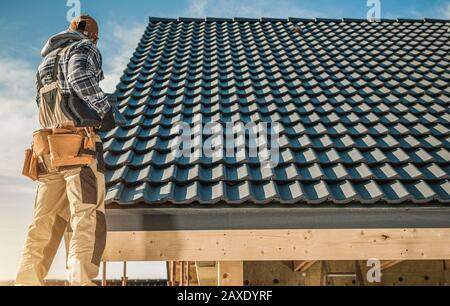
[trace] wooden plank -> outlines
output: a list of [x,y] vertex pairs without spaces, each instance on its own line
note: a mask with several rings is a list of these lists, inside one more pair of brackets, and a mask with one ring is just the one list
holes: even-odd
[[361,230],[301,230],[209,231],[155,232],[109,232],[104,260],[113,262],[152,261],[243,261],[300,260],[305,261],[326,260],[367,260],[373,258],[377,258],[381,260],[447,260],[450,256],[450,229],[391,229],[381,230],[377,229]]
[[381,264],[381,270],[384,271],[385,271],[403,262],[402,260],[392,260],[388,261],[383,261]]
[[303,273],[308,271],[312,266],[318,262],[319,261],[294,261],[293,268],[295,272],[299,272]]
[[237,261],[233,262],[218,262],[218,286],[243,286],[244,282],[244,265],[242,261]]

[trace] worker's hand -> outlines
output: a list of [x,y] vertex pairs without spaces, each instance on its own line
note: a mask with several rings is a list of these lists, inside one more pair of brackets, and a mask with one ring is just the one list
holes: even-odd
[[116,126],[113,110],[111,109],[105,116],[102,121],[102,125],[100,129],[101,132],[108,132],[114,129]]

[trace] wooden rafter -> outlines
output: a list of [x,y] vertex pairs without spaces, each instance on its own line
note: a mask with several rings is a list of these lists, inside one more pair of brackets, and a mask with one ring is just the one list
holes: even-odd
[[198,285],[198,281],[197,270],[194,262],[181,261],[173,262],[168,262],[167,266],[168,272],[168,286],[194,286]]
[[294,261],[293,266],[293,270],[296,272],[302,272],[300,273],[306,272],[315,264],[319,261]]
[[384,271],[385,271],[405,261],[399,260],[391,260],[389,261],[383,261],[381,264],[381,270]]

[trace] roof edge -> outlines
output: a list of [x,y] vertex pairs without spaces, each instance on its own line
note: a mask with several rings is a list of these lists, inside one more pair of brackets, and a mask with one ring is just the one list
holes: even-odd
[[208,208],[208,209],[194,209],[188,208],[166,209],[155,209],[149,208],[145,209],[107,209],[108,226],[110,231],[170,231],[193,230],[232,230],[307,229],[392,229],[421,228],[450,228],[450,207],[394,208],[361,208],[357,209],[339,208],[330,208],[274,209],[270,208],[264,209],[242,209],[238,207],[225,209]]
[[406,18],[373,20],[360,18],[344,18],[340,19],[334,18],[298,18],[294,17],[282,18],[269,18],[265,17],[261,18],[255,18],[239,17],[231,18],[211,17],[201,18],[181,17],[177,18],[155,17],[149,17],[149,22],[219,22],[280,22],[307,23],[311,22],[316,23],[324,22],[337,23],[369,22],[388,22],[407,23],[418,22],[425,23],[423,22],[438,23],[450,23],[450,19],[437,19],[433,18],[415,19]]

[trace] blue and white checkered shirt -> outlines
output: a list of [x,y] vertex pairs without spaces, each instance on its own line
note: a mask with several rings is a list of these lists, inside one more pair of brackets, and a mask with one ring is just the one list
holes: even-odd
[[[59,73],[58,78],[61,88],[63,94],[70,94],[76,93],[80,99],[85,102],[103,118],[110,110],[111,106],[105,94],[99,86],[100,81],[104,79],[102,68],[102,57],[96,45],[87,39],[72,43],[64,56],[59,59]],[[39,66],[39,74],[43,84],[51,84],[53,71],[57,54],[61,49],[56,49],[48,54]],[[36,99],[39,106],[39,92]]]

